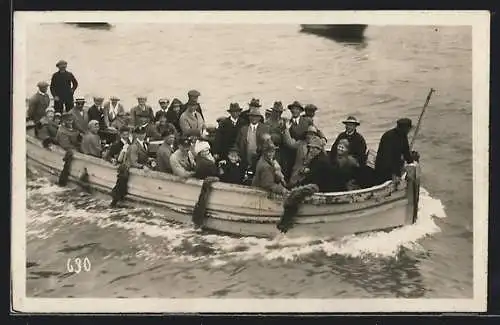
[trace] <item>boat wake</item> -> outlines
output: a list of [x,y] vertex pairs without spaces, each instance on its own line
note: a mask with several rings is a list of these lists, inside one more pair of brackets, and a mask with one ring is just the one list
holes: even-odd
[[440,228],[436,224],[434,218],[445,218],[446,215],[441,201],[432,197],[425,189],[421,189],[418,218],[415,224],[386,232],[382,231],[344,237],[339,239],[327,238],[289,238],[280,235],[273,239],[267,239],[251,237],[235,237],[198,231],[187,225],[174,224],[166,220],[163,216],[145,208],[132,208],[110,209],[108,200],[103,200],[73,188],[61,188],[51,183],[48,179],[42,177],[27,181],[27,231],[28,243],[32,240],[43,240],[56,236],[63,229],[67,232],[69,226],[79,230],[87,224],[92,224],[102,231],[102,236],[109,237],[114,230],[125,232],[129,238],[126,246],[134,246],[133,250],[136,257],[149,261],[160,260],[200,262],[208,262],[214,266],[223,265],[231,261],[259,259],[268,260],[296,261],[318,255],[322,257],[342,256],[356,258],[397,258],[400,251],[404,249],[419,253],[426,253],[419,243],[425,237],[440,232]]

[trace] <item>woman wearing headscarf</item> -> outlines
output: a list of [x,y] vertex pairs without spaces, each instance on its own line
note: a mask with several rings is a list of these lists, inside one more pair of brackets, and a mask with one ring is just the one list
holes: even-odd
[[182,132],[181,131],[179,120],[181,112],[181,108],[183,104],[178,98],[174,98],[171,103],[166,112],[167,122],[173,124],[175,127],[178,133]]

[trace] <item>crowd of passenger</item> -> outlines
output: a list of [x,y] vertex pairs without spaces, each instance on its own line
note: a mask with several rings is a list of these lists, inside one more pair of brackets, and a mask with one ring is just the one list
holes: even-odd
[[[68,63],[62,60],[56,64],[59,71],[53,74],[50,85],[43,81],[37,83],[38,90],[29,100],[27,118],[35,123],[35,134],[41,140],[44,147],[50,150],[51,145],[58,145],[65,150],[71,150],[106,160],[114,164],[124,164],[128,167],[169,173],[185,178],[192,177],[202,179],[211,176],[218,176],[222,182],[251,185],[271,192],[283,194],[295,187],[307,184],[317,184],[321,192],[332,192],[358,189],[400,177],[404,163],[418,160],[418,153],[410,152],[407,135],[412,127],[411,120],[406,118],[399,119],[395,128],[384,133],[380,142],[374,168],[367,166],[368,151],[365,139],[357,130],[360,123],[353,115],[343,120],[345,131],[339,134],[327,154],[327,139],[314,121],[318,107],[312,104],[303,105],[297,100],[286,106],[292,117],[288,119],[282,116],[285,110],[282,102],[277,101],[262,114],[260,100],[253,97],[245,110],[237,103],[231,103],[227,110],[228,115],[217,119],[217,128],[208,128],[202,108],[198,100],[201,94],[196,90],[189,90],[186,104],[178,99],[161,98],[158,102],[160,109],[155,113],[144,96],[137,96],[137,105],[128,110],[123,107],[118,97],[112,96],[105,103],[103,97],[95,96],[89,109],[84,109],[86,101],[83,97],[72,97],[79,84],[72,73],[66,70]],[[49,87],[55,104],[50,108]]]

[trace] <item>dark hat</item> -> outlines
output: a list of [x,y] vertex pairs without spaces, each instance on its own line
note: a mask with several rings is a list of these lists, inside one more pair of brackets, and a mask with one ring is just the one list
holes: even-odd
[[72,114],[70,113],[64,113],[62,116],[62,120],[65,121],[70,120],[74,120],[74,118]]
[[242,110],[242,109],[239,105],[238,103],[230,103],[229,110],[228,108],[227,112],[241,112]]
[[86,101],[84,97],[76,97],[74,101],[77,102],[85,102]]
[[170,135],[174,135],[176,134],[176,130],[174,126],[172,125],[170,126],[169,124],[169,127],[168,127],[163,131],[161,135],[163,138]]
[[299,108],[302,112],[304,109],[304,107],[297,101],[295,101],[291,104],[290,104],[287,106],[289,110],[290,110],[295,107]]
[[318,135],[318,129],[313,125],[309,125],[306,131],[306,135],[307,133],[311,133],[317,135]]
[[226,117],[224,116],[220,116],[222,117],[218,117],[216,120],[217,123],[221,123],[222,121],[226,119]]
[[237,146],[235,145],[231,146],[228,151],[229,152],[237,152],[239,155],[239,150]]
[[48,87],[50,85],[45,81],[41,81],[37,83],[37,87],[40,88],[44,87]]
[[194,90],[190,90],[188,93],[188,96],[191,97],[199,97],[201,95],[199,91],[192,89]]
[[284,110],[283,105],[281,101],[275,101],[271,110],[277,112],[283,112]]
[[407,118],[402,118],[397,120],[397,127],[400,128],[406,128],[411,129],[412,127],[412,123],[411,119]]
[[130,131],[130,127],[129,127],[125,125],[124,125],[120,127],[119,130],[120,134],[122,132],[128,132]]
[[316,111],[318,109],[317,106],[316,106],[313,104],[307,104],[304,108],[305,111]]
[[111,95],[110,100],[118,100],[116,101],[120,100],[120,98],[116,96],[112,96]]
[[175,106],[179,105],[177,106],[182,106],[183,104],[178,98],[174,98],[171,103],[170,106],[171,107]]
[[67,65],[67,62],[64,60],[60,60],[56,63],[56,67],[59,67],[61,65]]
[[248,103],[249,107],[257,107],[257,108],[261,107],[260,100],[255,98],[252,98],[249,104]]
[[352,116],[348,116],[347,119],[343,120],[342,123],[345,124],[351,123],[353,124],[360,125],[360,123],[357,119],[356,117]]
[[261,116],[262,118],[262,115],[259,108],[257,107],[251,107],[248,112],[248,116]]

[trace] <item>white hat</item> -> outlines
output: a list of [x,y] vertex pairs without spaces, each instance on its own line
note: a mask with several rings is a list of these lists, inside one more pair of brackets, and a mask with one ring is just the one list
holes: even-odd
[[197,141],[194,147],[194,154],[196,155],[205,150],[210,150],[210,144],[206,141]]
[[49,112],[50,111],[55,112],[55,109],[52,107],[47,107],[45,110],[45,112]]
[[99,125],[99,122],[96,120],[92,120],[88,122],[88,127],[90,127],[94,125]]

